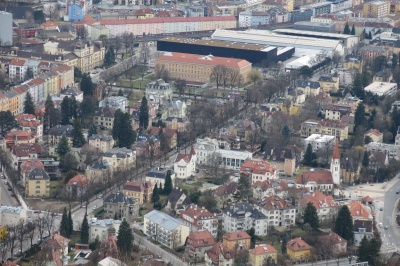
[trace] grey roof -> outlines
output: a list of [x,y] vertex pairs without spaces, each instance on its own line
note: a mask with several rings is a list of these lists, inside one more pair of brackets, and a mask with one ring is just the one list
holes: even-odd
[[128,157],[128,153],[132,153],[133,151],[131,149],[123,148],[114,148],[105,152],[103,156],[107,157],[111,157],[115,155],[118,158],[124,158]]
[[357,232],[362,228],[366,229],[366,232],[371,232],[372,234],[372,221],[362,220],[355,220],[354,223],[354,231]]
[[235,205],[228,205],[223,211],[224,215],[229,213],[229,215],[235,218],[238,218],[243,216],[247,213],[248,213],[252,214],[249,216],[253,219],[266,219],[267,217],[262,213],[256,209],[251,205],[248,203],[238,203]]
[[177,119],[177,122],[182,123],[186,121],[186,118],[176,117],[168,117],[164,120],[166,121],[170,121],[169,122],[175,119]]
[[[44,180],[50,179],[48,174],[42,169],[41,168],[37,168],[35,169],[34,169],[29,173],[28,178],[33,180],[36,179],[41,180],[46,179]],[[38,179],[39,178],[35,178],[38,176],[42,176],[42,178]]]
[[326,75],[322,75],[324,76],[320,76],[319,81],[332,82],[333,81],[332,76]]
[[66,95],[77,96],[83,93],[83,92],[78,90],[78,88],[74,86],[75,87],[69,87],[64,89],[60,91],[60,94]]
[[113,139],[111,135],[97,134],[93,134],[93,135],[89,137],[89,140],[93,140],[100,139],[102,141],[109,141]]
[[108,219],[104,219],[102,220],[96,220],[96,221],[91,223],[91,226],[107,227],[111,227],[113,223],[116,224],[121,224],[121,221],[119,220]]
[[114,118],[115,109],[108,107],[100,107],[102,108],[98,108],[95,113],[95,116],[99,116],[103,117]]
[[110,167],[109,163],[105,160],[101,160],[95,163],[94,164],[91,168],[91,169],[98,170],[108,169]]
[[[265,154],[264,158],[267,158],[267,155],[270,155],[270,159],[267,160],[271,160],[276,161],[280,161],[284,162],[286,158],[287,159],[293,159],[294,157],[291,149],[287,148],[275,147],[265,148]],[[273,159],[274,158],[276,159]]]
[[144,217],[148,219],[149,221],[153,222],[166,229],[171,231],[176,229],[177,228],[181,225],[183,225],[184,224],[180,221],[162,212],[155,210],[153,210],[145,215]]
[[297,87],[306,88],[304,87],[309,87],[313,89],[316,89],[320,87],[320,86],[319,82],[313,81],[298,80],[297,83]]
[[176,204],[180,198],[184,195],[186,196],[186,197],[182,203],[181,204],[182,206],[189,205],[192,203],[189,196],[187,196],[185,194],[183,190],[178,188],[174,188],[168,196],[167,202],[171,205],[172,209],[175,209],[176,205]]
[[175,110],[181,110],[183,106],[183,102],[179,100],[175,101],[173,101],[168,103],[167,107],[170,108],[174,109]]
[[68,136],[72,136],[73,125],[58,125],[54,127],[50,129],[49,128],[48,134],[51,135],[60,136],[64,135],[68,137]]
[[128,197],[121,192],[115,192],[117,193],[112,193],[104,198],[104,203],[122,203],[126,205],[133,205],[137,204],[137,201],[134,200],[134,198]]
[[155,178],[165,179],[167,175],[168,171],[171,171],[171,175],[172,174],[172,170],[168,169],[164,169],[160,168],[161,169],[152,169],[146,173],[146,177],[150,177]]

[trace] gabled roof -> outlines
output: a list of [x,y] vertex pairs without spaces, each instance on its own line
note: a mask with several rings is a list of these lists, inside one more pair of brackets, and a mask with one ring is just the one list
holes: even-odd
[[175,158],[175,163],[179,162],[179,161],[183,160],[187,163],[189,163],[192,159],[192,157],[196,154],[194,149],[192,145],[190,152],[188,153],[187,154],[185,149],[184,152],[186,153],[178,153],[176,159]]
[[372,233],[373,227],[373,221],[371,220],[355,220],[354,223],[354,230],[355,232],[359,232],[359,229],[366,229],[366,232],[371,233]]
[[169,193],[168,198],[167,200],[173,209],[175,209],[177,203],[181,198],[183,196],[185,197],[184,202],[183,200],[182,205],[186,206],[192,203],[189,197],[185,194],[183,190],[178,188],[174,188],[170,194]]
[[223,236],[224,241],[234,241],[246,239],[251,239],[251,237],[244,231],[237,231],[235,232],[229,233]]
[[320,86],[319,82],[313,81],[298,80],[297,83],[297,87],[306,88],[306,87],[310,87],[312,89],[316,89],[320,88]]
[[359,201],[353,201],[348,204],[348,206],[349,210],[353,218],[357,217],[369,220],[372,220],[374,214],[369,207],[366,206]]
[[41,154],[42,152],[42,148],[39,143],[35,143],[31,144],[18,144],[13,146],[12,149],[12,153],[17,156],[20,157],[26,157],[30,155],[31,154]]
[[84,176],[82,174],[78,174],[71,179],[70,179],[66,185],[69,186],[76,186],[82,188],[86,187],[88,184],[88,179]]
[[36,159],[31,159],[33,160],[28,160],[21,163],[20,167],[22,172],[27,173],[28,173],[32,170],[36,168],[40,168],[44,169],[44,166],[42,162]]
[[153,222],[170,231],[174,230],[183,224],[182,222],[174,218],[163,212],[157,211],[158,210],[154,210],[144,215],[144,217],[152,222]]
[[287,182],[280,180],[270,179],[266,179],[268,180],[261,181],[259,180],[255,182],[252,186],[253,187],[261,187],[259,188],[263,191],[265,191],[271,188],[275,190],[276,191],[284,191],[289,189]]
[[234,205],[229,205],[224,209],[223,210],[223,214],[226,215],[230,216],[236,219],[243,217],[244,215],[248,215],[248,217],[254,220],[260,220],[267,219],[267,218],[264,214],[248,203],[237,203]]
[[215,240],[211,233],[207,230],[202,230],[204,231],[195,231],[188,236],[186,241],[186,245],[188,245],[189,242],[190,244],[190,245],[196,248],[199,247],[204,247],[211,246],[215,244]]
[[289,249],[293,251],[310,250],[313,248],[309,245],[303,240],[299,237],[294,239],[293,239],[287,242],[287,246],[286,244],[287,249]]
[[332,196],[327,196],[322,193],[318,191],[309,194],[304,197],[300,200],[300,204],[304,206],[308,204],[307,203],[311,202],[316,209],[325,208],[334,208],[338,206],[338,205],[334,200]]
[[[28,179],[33,180],[50,180],[50,178],[46,171],[45,170],[40,168],[35,168],[30,173],[29,172]],[[37,177],[41,177],[40,179]]]
[[343,238],[334,232],[330,232],[329,234],[322,235],[318,238],[323,239],[328,239],[328,241],[321,243],[329,243],[334,245],[347,243],[347,240]]
[[277,254],[278,252],[273,246],[266,244],[262,244],[260,245],[256,245],[255,248],[249,250],[249,253],[255,255],[264,255],[273,254]]
[[[216,214],[214,214],[209,211],[203,207],[197,207],[197,205],[189,205],[185,210],[181,212],[180,217],[180,219],[184,220],[194,225],[195,226],[202,225],[198,223],[201,220],[215,220],[218,224]],[[186,218],[190,216],[190,219]]]
[[332,175],[330,171],[308,171],[310,172],[306,172],[299,176],[296,182],[296,184],[300,184],[305,185],[310,182],[315,182],[318,184],[333,184],[333,180]]
[[228,260],[233,259],[235,255],[235,251],[229,249],[221,242],[217,242],[212,248],[206,251],[206,253],[210,259],[214,262],[220,262],[220,256],[223,256],[223,258]]
[[286,158],[287,159],[294,159],[295,157],[292,150],[288,148],[278,147],[269,147],[265,149],[264,159],[265,159],[268,161],[277,161],[284,162]]
[[257,205],[265,209],[270,210],[276,210],[293,209],[294,207],[289,202],[282,198],[276,195],[272,195],[274,196],[267,196],[257,203]]
[[137,201],[132,198],[126,196],[122,193],[120,192],[116,192],[118,193],[112,193],[104,198],[104,203],[120,204],[129,205],[133,205],[137,204]]
[[152,185],[150,182],[146,181],[133,181],[126,183],[123,189],[125,192],[125,190],[130,191],[143,192],[150,187],[152,187]]
[[274,174],[276,169],[273,166],[273,165],[265,161],[253,160],[247,160],[242,164],[240,170],[242,171],[241,172],[258,174],[265,175],[266,173],[270,173],[272,175]]
[[222,185],[215,190],[214,192],[217,196],[221,196],[232,195],[237,191],[238,187],[238,183],[234,182],[232,182],[226,185]]

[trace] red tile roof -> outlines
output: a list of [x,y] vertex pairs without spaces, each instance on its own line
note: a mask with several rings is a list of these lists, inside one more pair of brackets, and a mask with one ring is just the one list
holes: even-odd
[[336,245],[337,244],[347,243],[347,240],[346,240],[340,236],[333,232],[328,233],[330,234],[323,235],[318,238],[323,239],[327,239],[330,241],[322,241],[322,243],[328,243]]
[[119,19],[111,20],[101,20],[99,21],[100,25],[112,25],[133,24],[143,24],[164,23],[170,23],[191,22],[212,21],[218,22],[219,21],[236,21],[236,18],[233,16],[218,16],[214,17],[185,17],[163,18],[157,18],[141,19],[137,19],[117,20]]
[[348,206],[349,210],[353,218],[357,217],[358,218],[362,218],[368,220],[372,220],[373,216],[374,213],[372,211],[359,201],[353,201],[348,204]]
[[196,154],[194,149],[192,145],[190,152],[188,153],[187,154],[185,149],[185,153],[178,153],[176,158],[175,162],[178,162],[183,159],[186,163],[189,163],[192,159],[192,157]]
[[200,55],[184,53],[171,52],[167,52],[160,56],[158,58],[156,62],[168,61],[177,62],[187,63],[199,65],[208,65],[213,66],[222,65],[229,68],[241,68],[247,66],[251,66],[251,63],[245,60],[241,59],[232,58],[218,57],[211,55]]
[[[255,187],[260,187],[262,191],[265,191],[271,188],[274,188],[275,192],[276,190],[280,191],[284,191],[289,189],[287,182],[279,180],[266,179],[268,180],[261,181],[259,180],[255,182],[252,186]],[[279,183],[279,186],[273,186],[273,183]]]
[[285,209],[294,208],[289,202],[282,198],[276,195],[272,196],[267,196],[265,197],[259,202],[256,204],[258,205],[265,209],[270,210],[278,210]]
[[204,231],[196,231],[192,233],[188,236],[186,241],[186,245],[188,245],[188,244],[196,248],[198,247],[202,247],[211,246],[215,244],[215,240],[211,233],[207,230],[202,230]]
[[367,132],[365,133],[368,134],[372,134],[376,136],[380,136],[383,134],[377,129],[371,129]]
[[233,182],[226,185],[222,185],[215,190],[214,193],[215,194],[218,196],[223,196],[232,195],[236,192],[238,188],[238,184],[235,182]]
[[287,242],[287,249],[289,249],[293,251],[310,250],[313,248],[305,242],[305,241],[300,238],[296,238]]
[[327,196],[322,193],[318,191],[315,192],[310,194],[304,197],[300,200],[300,204],[304,206],[306,206],[308,202],[311,202],[316,209],[324,208],[328,208],[337,207],[338,205],[334,200],[332,196]]
[[9,65],[22,66],[25,64],[25,60],[17,59],[13,59],[9,64]]
[[124,190],[130,191],[143,192],[150,187],[151,187],[151,183],[147,181],[134,181],[126,183],[123,189]]
[[229,241],[235,241],[245,239],[251,239],[251,237],[244,231],[237,231],[235,232],[234,232],[227,234],[223,236],[223,239]]
[[300,184],[305,185],[310,182],[315,182],[318,184],[333,184],[333,180],[332,175],[330,171],[309,171],[311,172],[306,172],[299,176],[296,182],[296,184]]
[[30,114],[19,114],[21,115],[17,115],[16,118],[19,124],[24,127],[35,127],[40,125],[41,123],[41,121],[37,119],[36,118],[34,115]]
[[223,243],[219,242],[217,242],[212,248],[206,251],[206,253],[210,259],[214,262],[218,262],[218,264],[220,260],[219,258],[221,254],[225,259],[233,259],[235,255],[235,251],[228,249]]
[[256,245],[255,248],[249,250],[249,253],[256,255],[260,255],[273,254],[278,252],[273,246],[266,244],[262,244],[260,245]]
[[274,174],[276,169],[273,166],[273,165],[265,161],[253,160],[248,160],[242,164],[241,167],[241,172],[250,173],[252,173],[264,175],[269,172],[272,176]]
[[28,173],[34,169],[39,168],[44,169],[44,166],[42,162],[36,159],[32,159],[34,160],[28,160],[21,163],[20,167],[22,172],[27,173]]
[[82,174],[78,174],[68,181],[67,186],[77,185],[75,186],[82,188],[83,188],[87,186],[88,184],[88,179],[84,176]]
[[333,152],[332,159],[340,159],[340,155],[339,150],[338,141],[336,138],[335,143],[334,150]]
[[189,205],[185,210],[181,212],[180,217],[180,219],[184,220],[194,225],[195,226],[202,226],[202,224],[199,224],[199,221],[204,220],[215,220],[216,225],[218,222],[216,215],[212,213],[203,207],[197,207],[197,205]]
[[31,154],[41,154],[42,150],[40,144],[34,143],[32,144],[22,144],[14,145],[12,148],[12,153],[17,156],[20,157],[26,157],[30,155]]

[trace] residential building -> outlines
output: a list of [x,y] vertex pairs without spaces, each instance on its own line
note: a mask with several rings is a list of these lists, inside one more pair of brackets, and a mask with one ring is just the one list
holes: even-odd
[[251,237],[243,230],[237,230],[239,231],[232,232],[224,235],[223,238],[223,243],[228,249],[236,251],[245,250],[249,250],[249,249],[251,245]]
[[234,182],[231,182],[231,183],[224,185],[219,186],[218,188],[213,191],[216,196],[218,208],[225,208],[228,203],[231,203],[235,201],[235,196],[240,192],[238,189],[238,183]]
[[256,235],[262,236],[267,235],[268,219],[264,214],[252,206],[248,203],[237,203],[233,205],[229,205],[222,211],[223,219],[222,227],[224,231],[229,233],[234,232],[240,230],[248,230],[253,227],[255,230]]
[[11,151],[12,161],[12,165],[15,170],[19,170],[19,165],[20,167],[21,163],[28,160],[37,159],[42,152],[42,146],[36,143],[32,143],[34,144],[17,144],[13,146],[12,145]]
[[254,136],[254,132],[258,131],[257,124],[252,121],[248,119],[242,119],[244,120],[240,120],[232,121],[229,125],[229,131],[236,136],[242,140],[247,141],[251,140],[249,139]]
[[20,114],[16,116],[18,123],[23,131],[33,133],[38,142],[42,142],[43,132],[43,126],[40,120],[35,117],[34,115],[30,114]]
[[125,148],[113,148],[109,150],[108,150],[103,154],[102,159],[102,160],[107,161],[111,168],[115,169],[119,168],[120,169],[125,169],[131,167],[135,164],[136,160],[136,156],[135,151]]
[[85,171],[86,176],[91,182],[94,181],[103,181],[111,177],[112,173],[112,168],[107,160],[100,160],[96,162],[91,166],[88,166],[86,170]]
[[182,179],[186,179],[190,177],[196,173],[196,154],[194,149],[192,145],[190,152],[186,154],[186,149],[184,151],[185,153],[178,153],[174,163],[174,171],[176,174],[176,178]]
[[9,150],[12,146],[22,144],[34,144],[36,141],[36,139],[31,132],[27,132],[19,130],[14,130],[7,132],[3,140],[3,149],[5,150]]
[[224,66],[231,70],[238,71],[239,75],[243,77],[243,82],[247,82],[248,76],[252,68],[252,64],[246,60],[220,57],[216,57],[211,55],[206,56],[200,55],[171,52],[167,52],[157,58],[156,65],[164,65],[164,69],[168,70],[172,78],[178,79],[179,78],[187,81],[208,83],[210,80],[210,76],[215,66],[220,65]]
[[94,116],[94,125],[105,129],[111,129],[113,128],[113,124],[114,118],[115,109],[108,107],[102,107],[98,109],[97,109]]
[[204,230],[200,231],[195,231],[188,235],[188,236],[185,243],[186,252],[190,257],[194,257],[199,261],[203,259],[205,255],[205,252],[211,248],[216,243],[213,235],[207,230]]
[[313,152],[317,152],[320,149],[324,149],[329,150],[332,148],[333,148],[336,138],[335,136],[327,135],[316,134],[312,134],[304,140],[305,144],[305,149],[307,149],[307,147],[310,143]]
[[112,136],[110,135],[96,134],[94,134],[88,138],[88,143],[90,147],[97,149],[102,152],[104,153],[105,152],[112,149],[114,146],[114,140]]
[[372,221],[375,213],[372,211],[370,207],[363,204],[359,201],[355,200],[356,201],[351,201],[348,205],[349,210],[353,220],[353,222],[357,220]]
[[25,193],[26,197],[49,197],[50,195],[50,178],[48,174],[44,170],[40,168],[35,168],[37,169],[34,169],[28,174],[27,181],[25,188]]
[[[340,174],[343,183],[350,185],[355,182],[358,178],[360,173],[361,166],[359,164],[355,159],[346,157],[344,157],[340,159]],[[374,163],[370,163],[368,167],[373,167]],[[374,160],[369,159],[372,161]]]
[[208,138],[204,138],[206,139],[197,139],[195,144],[193,146],[195,150],[196,154],[196,163],[202,165],[208,164],[209,161],[211,156],[212,156],[219,146],[217,140]]
[[331,247],[333,256],[334,255],[339,255],[339,256],[346,253],[347,251],[347,240],[346,240],[340,236],[333,232],[323,235],[319,236],[317,241],[321,243],[325,243]]
[[167,202],[165,208],[166,210],[170,211],[174,211],[178,214],[179,214],[189,206],[193,203],[191,201],[189,196],[185,194],[183,190],[178,188],[174,188],[170,194],[168,195]]
[[99,103],[99,108],[103,108],[106,107],[111,108],[115,110],[119,109],[120,110],[123,112],[126,112],[128,107],[128,99],[124,96],[111,96],[105,98],[101,101]]
[[143,232],[153,240],[158,242],[167,247],[173,249],[180,247],[184,245],[187,238],[190,233],[189,227],[185,225],[180,221],[162,212],[154,210],[145,215],[144,218]]
[[174,117],[185,118],[187,113],[187,107],[186,103],[179,100],[173,101],[175,100],[172,100],[165,103],[164,102],[164,107],[162,113],[161,119],[165,120],[168,117]]
[[155,136],[159,139],[160,139],[160,143],[161,145],[161,141],[162,135],[160,134],[164,134],[165,139],[166,143],[164,144],[167,145],[162,148],[166,149],[170,149],[169,150],[176,148],[177,144],[177,139],[178,131],[174,129],[169,128],[153,127],[152,128],[150,132],[150,135]]
[[10,13],[5,11],[1,11],[0,14],[0,23],[2,26],[2,30],[0,34],[0,46],[12,46],[13,42],[13,30],[12,26],[13,22],[13,15]]
[[387,17],[390,13],[390,2],[377,0],[379,1],[377,1],[367,2],[363,3],[363,17],[370,18],[378,18]]
[[175,179],[176,177],[175,173],[171,170],[162,168],[156,168],[152,169],[146,173],[145,180],[149,182],[154,186],[157,184],[158,186],[158,188],[161,184],[164,188],[165,182],[165,178],[167,177],[168,173],[168,171],[171,176],[171,177],[173,184],[175,183]]
[[286,249],[287,247],[287,253],[291,260],[300,261],[304,260],[305,259],[309,259],[311,256],[312,247],[305,242],[304,240],[299,237],[298,237],[287,242]]
[[234,250],[227,248],[225,244],[221,242],[217,242],[217,243],[213,245],[213,247],[205,252],[205,265],[208,266],[216,266],[214,265],[223,266],[234,265],[234,258],[236,253]]
[[67,9],[68,21],[73,22],[78,22],[83,20],[84,16],[84,5],[81,5],[85,2],[84,1],[80,2],[81,1],[72,1],[74,2],[67,1],[66,6],[67,4]]
[[190,123],[188,119],[186,118],[181,117],[169,116],[164,121],[165,124],[167,128],[175,130],[179,132],[186,132]]
[[245,151],[228,150],[222,149],[217,149],[215,152],[215,156],[221,160],[221,164],[225,166],[225,168],[230,169],[237,170],[241,169],[241,165],[247,160],[251,160],[253,155],[251,152]]
[[388,157],[395,160],[399,160],[400,158],[400,151],[399,146],[394,144],[390,144],[374,142],[370,142],[370,143],[364,145],[364,149],[365,147],[368,152],[382,152],[386,154],[387,154]]
[[296,187],[299,188],[305,188],[309,190],[307,191],[313,192],[318,191],[329,194],[333,193],[334,185],[334,184],[331,171],[322,170],[320,171],[311,171],[305,172],[299,176],[296,182]]
[[80,197],[85,193],[89,184],[89,182],[87,178],[85,176],[81,174],[77,174],[77,175],[70,179],[66,185],[66,190],[72,195],[76,195],[74,196]]
[[348,126],[339,121],[309,119],[307,120],[301,124],[301,137],[306,138],[313,134],[320,134],[336,136],[339,140],[344,140],[348,138]]
[[316,96],[319,92],[320,94],[320,83],[315,81],[311,81],[299,80],[297,82],[297,90],[303,91],[306,96]]
[[63,237],[57,233],[50,238],[45,239],[40,245],[41,248],[37,255],[37,257],[47,265],[68,265],[70,257],[68,255],[68,243],[71,241],[68,239]]
[[337,214],[338,204],[336,203],[331,195],[327,196],[322,193],[318,191],[315,191],[315,192],[307,194],[302,198],[300,200],[300,207],[303,211],[305,209],[308,203],[312,203],[314,207],[315,207],[317,211],[318,217],[321,222],[337,217]]
[[239,27],[255,27],[269,24],[270,21],[268,13],[261,11],[245,10],[247,11],[244,11],[239,13],[239,17],[238,24],[239,22]]
[[320,85],[321,91],[328,92],[337,92],[339,89],[339,76],[336,74],[332,74],[334,75],[326,75],[320,76],[319,80],[318,81]]
[[355,109],[353,106],[347,104],[337,103],[329,103],[331,104],[327,104],[325,108],[325,119],[332,120],[340,121],[343,116],[348,115],[353,116]]
[[185,210],[181,212],[179,216],[185,225],[189,227],[192,232],[198,231],[207,230],[211,233],[213,237],[217,237],[218,219],[215,213],[212,213],[203,207],[197,207],[197,205],[189,205]]
[[139,203],[132,198],[127,196],[120,192],[111,193],[111,194],[104,197],[103,205],[104,209],[104,217],[109,218],[113,218],[116,216],[120,219],[125,218],[130,221],[131,221],[139,215]]
[[372,240],[370,239],[374,238],[373,231],[373,221],[371,220],[354,220],[354,244],[355,246],[359,246],[361,242],[364,237],[368,240]]
[[161,79],[157,79],[159,80],[153,81],[151,82],[146,85],[145,95],[147,99],[161,105],[165,104],[169,101],[172,101],[172,96],[173,92],[172,85],[168,83]]
[[377,129],[371,129],[364,133],[364,140],[367,136],[368,137],[373,141],[371,142],[382,143],[383,141],[383,133],[382,133]]
[[130,181],[132,182],[128,182],[124,185],[123,192],[127,197],[131,197],[140,204],[147,203],[151,200],[153,192],[153,186],[151,182],[145,181]]
[[67,139],[70,146],[71,148],[72,144],[72,136],[73,126],[71,125],[58,125],[53,127],[48,130],[48,144],[51,146],[57,146],[59,143],[62,137],[65,136]]
[[289,189],[289,185],[284,181],[282,180],[270,179],[272,180],[269,179],[262,181],[256,181],[253,185],[252,183],[253,193],[253,197],[260,200],[266,196],[270,196],[277,195],[281,197],[286,197]]
[[275,173],[275,168],[269,163],[265,161],[251,160],[247,160],[242,164],[240,169],[241,173],[248,176],[251,183],[252,184],[253,184],[258,181],[263,181],[277,178],[276,174]]
[[278,262],[277,258],[278,252],[273,246],[266,244],[261,244],[259,245],[255,245],[255,247],[254,248],[249,250],[249,263],[254,266],[263,266],[269,257],[276,263]]
[[381,82],[372,82],[371,84],[364,88],[365,92],[370,92],[378,96],[389,96],[395,94],[397,91],[397,83]]
[[44,169],[44,165],[43,164],[40,160],[36,159],[30,159],[32,160],[27,160],[22,162],[20,165],[20,178],[24,186],[26,183],[27,177],[28,175],[33,169],[38,168]]
[[64,89],[60,90],[60,95],[58,95],[62,98],[66,97],[73,97],[75,98],[77,102],[81,103],[83,100],[83,92],[79,90],[76,86],[71,86],[73,87],[68,87]]
[[27,218],[27,210],[22,208],[21,206],[15,207],[6,206],[0,205],[0,224],[7,225],[14,225],[18,224],[21,220],[26,220]]
[[267,196],[263,198],[255,205],[258,210],[266,216],[267,220],[267,226],[272,226],[276,227],[283,226],[290,226],[295,224],[296,214],[296,208],[291,203],[280,197],[276,195],[272,196]]
[[101,242],[105,240],[111,235],[117,237],[118,235],[119,228],[121,223],[121,220],[106,219],[100,220],[96,219],[91,221],[90,226],[90,233],[89,242],[93,242],[97,239]]
[[283,171],[286,175],[290,176],[294,176],[293,175],[296,170],[298,166],[298,164],[296,161],[296,155],[294,151],[292,149],[283,147],[268,147],[265,149],[264,160],[273,166],[276,170],[276,171],[281,172]]

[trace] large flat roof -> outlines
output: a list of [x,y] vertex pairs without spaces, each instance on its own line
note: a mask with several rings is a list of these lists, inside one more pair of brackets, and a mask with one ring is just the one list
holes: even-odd
[[212,40],[200,39],[194,39],[178,37],[168,37],[161,39],[161,41],[170,42],[189,44],[203,45],[205,46],[222,47],[226,48],[239,49],[257,51],[268,51],[275,48],[277,47],[266,45],[250,44],[246,44],[239,42],[233,42],[217,40],[211,39]]
[[258,30],[243,31],[223,30],[218,29],[212,34],[212,38],[218,40],[225,40],[241,42],[248,43],[256,43],[261,45],[264,44],[280,46],[290,46],[294,47],[298,46],[307,47],[317,47],[325,49],[330,49],[335,50],[340,44],[340,40],[333,40],[318,38],[286,35],[282,35],[268,31]]
[[[305,30],[285,29],[278,29],[273,31],[274,33],[283,34],[303,34],[311,36],[320,37],[325,37],[341,39],[347,39],[353,37],[358,37],[354,35],[343,34],[331,33],[325,32],[305,31]],[[320,23],[323,25],[332,25],[330,24],[324,24]],[[311,23],[309,22],[305,23],[302,24],[304,24]]]

